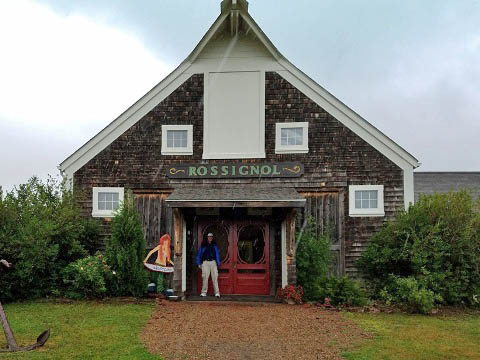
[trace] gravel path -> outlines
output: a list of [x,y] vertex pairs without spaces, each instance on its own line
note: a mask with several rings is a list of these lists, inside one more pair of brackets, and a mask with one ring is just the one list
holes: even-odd
[[340,359],[340,352],[356,341],[367,336],[364,332],[337,312],[327,311],[317,307],[288,305],[282,304],[215,302],[189,302],[173,303],[163,302],[158,305],[155,313],[149,321],[141,336],[150,352],[161,355],[167,359]]

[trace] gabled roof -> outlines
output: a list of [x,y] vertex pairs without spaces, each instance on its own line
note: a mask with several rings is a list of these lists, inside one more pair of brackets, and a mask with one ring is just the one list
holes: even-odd
[[279,74],[339,121],[403,169],[411,169],[420,166],[418,160],[375,127],[352,110],[296,67],[282,55],[261,29],[248,12],[248,2],[244,0],[223,0],[221,4],[222,12],[189,56],[170,74],[128,109],[95,136],[60,164],[59,169],[68,178],[72,178],[73,174],[125,132],[168,96],[192,75],[188,73],[189,67],[193,64],[207,44],[220,32],[228,31],[234,34],[238,31],[239,26],[247,26],[283,69]]

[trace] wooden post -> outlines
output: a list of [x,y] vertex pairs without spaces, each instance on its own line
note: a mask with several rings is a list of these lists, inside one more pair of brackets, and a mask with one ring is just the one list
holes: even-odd
[[173,284],[173,288],[176,294],[183,297],[182,286],[182,280],[183,262],[182,251],[184,251],[182,244],[183,242],[183,232],[184,220],[182,212],[180,208],[173,208],[173,217],[174,239],[174,248],[175,258],[174,265]]

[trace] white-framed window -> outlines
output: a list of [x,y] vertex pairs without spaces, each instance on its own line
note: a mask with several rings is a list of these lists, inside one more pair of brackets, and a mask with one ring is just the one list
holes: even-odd
[[121,203],[124,199],[124,187],[93,187],[92,210],[92,217],[113,217],[114,211],[118,209]]
[[385,216],[384,205],[384,185],[351,185],[349,188],[349,216],[354,217]]
[[162,155],[193,155],[193,125],[162,125],[162,146],[161,151]]
[[292,122],[288,123],[276,123],[276,134],[275,153],[308,153],[308,122]]

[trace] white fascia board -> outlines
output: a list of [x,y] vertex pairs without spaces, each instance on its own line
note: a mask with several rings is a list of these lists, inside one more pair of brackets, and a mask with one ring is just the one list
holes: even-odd
[[133,105],[74,153],[60,164],[59,169],[67,174],[73,174],[130,128],[186,81],[192,75],[186,72],[190,66],[190,62],[184,62],[175,70]]
[[247,23],[254,33],[260,40],[267,49],[277,61],[282,60],[283,56],[274,45],[258,25],[255,21],[250,15],[249,13],[241,12],[241,15],[244,21]]
[[229,14],[227,11],[226,13],[222,14],[218,17],[194,49],[187,58],[189,62],[193,63],[208,43],[213,37],[219,29],[225,20],[228,18]]

